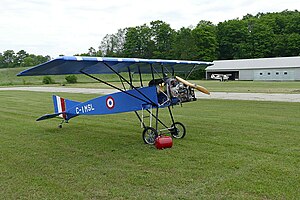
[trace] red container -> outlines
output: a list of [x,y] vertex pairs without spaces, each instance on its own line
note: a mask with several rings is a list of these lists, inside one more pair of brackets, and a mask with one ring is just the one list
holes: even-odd
[[172,137],[168,136],[158,136],[155,141],[155,147],[158,149],[171,148],[173,144],[172,139]]

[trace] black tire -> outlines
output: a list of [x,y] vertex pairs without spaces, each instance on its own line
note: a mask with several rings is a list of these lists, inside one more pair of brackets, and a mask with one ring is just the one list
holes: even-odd
[[179,122],[175,122],[174,125],[173,123],[170,129],[170,132],[173,137],[177,139],[181,139],[185,137],[186,133],[186,129],[184,125],[183,124]]
[[155,142],[155,140],[158,136],[158,133],[157,132],[154,128],[150,127],[146,127],[143,131],[142,135],[143,139],[143,141],[147,144],[151,144],[152,146]]

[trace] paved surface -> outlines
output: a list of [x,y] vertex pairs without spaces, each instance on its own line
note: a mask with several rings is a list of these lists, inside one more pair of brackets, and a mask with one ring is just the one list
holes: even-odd
[[[247,100],[266,101],[270,101],[293,102],[300,102],[300,94],[280,94],[258,93],[236,93],[216,92],[212,92],[211,95],[206,95],[202,93],[196,91],[196,95],[198,99],[218,99],[241,100]],[[77,88],[55,87],[6,87],[4,88],[0,88],[0,91],[14,90],[25,91],[51,92],[61,92],[74,93],[95,94],[108,94],[118,91],[114,89],[99,89],[81,88]]]
[[271,101],[290,102],[300,102],[300,94],[280,94],[260,93],[235,93],[217,92],[212,92],[210,96],[204,96],[204,94],[200,94],[196,93],[198,99],[220,99],[239,100],[246,100],[265,101]]

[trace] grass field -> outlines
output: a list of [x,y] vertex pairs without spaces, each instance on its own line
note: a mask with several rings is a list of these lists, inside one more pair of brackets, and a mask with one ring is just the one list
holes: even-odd
[[[198,81],[192,80],[191,82],[204,86],[212,92],[224,92],[263,93],[300,93],[300,82],[268,82],[246,81],[231,81],[227,82],[211,81]],[[0,69],[0,86],[9,86],[38,85],[42,85],[42,83],[43,76],[17,77],[16,74],[28,68],[9,68],[7,69]],[[108,86],[101,84],[90,78],[83,75],[77,75],[79,84],[66,84],[65,76],[50,76],[57,83],[53,85],[43,85],[44,86],[56,86],[61,87],[63,83],[67,87],[75,87],[98,88],[108,88]],[[123,87],[122,86],[119,79],[116,75],[95,75],[98,77],[106,81],[111,82],[119,87]],[[144,75],[144,85],[147,85],[150,79],[151,79],[150,75]],[[133,76],[136,86],[139,86],[139,78],[138,74]],[[123,75],[127,78],[127,73]]]
[[[299,118],[300,114],[299,103],[289,103],[245,101],[203,100],[187,104],[182,107],[178,106],[174,109],[176,120],[185,124],[187,129],[187,137],[181,140],[175,140],[173,148],[164,150],[157,150],[152,146],[143,145],[138,121],[132,113],[126,113],[114,115],[74,118],[61,129],[57,128],[59,121],[54,119],[35,123],[36,118],[45,113],[52,113],[51,93],[23,92],[7,91],[0,93],[1,110],[0,115],[0,199],[7,199],[297,199],[300,195],[300,122]],[[66,94],[60,94],[64,97],[82,101],[94,97],[94,95]],[[161,118],[167,119],[166,111],[162,111]]]
[[[200,80],[190,80],[190,82],[203,86],[211,92],[226,92],[249,93],[277,93],[300,94],[300,82],[267,82],[245,81],[236,81],[222,82],[209,80],[209,81],[204,80],[198,81]],[[110,88],[104,84],[96,83],[81,83],[77,84],[69,84],[65,87],[73,87],[78,88],[76,87],[93,88]],[[112,84],[122,87],[121,83],[116,82]],[[146,81],[143,85],[147,85]],[[138,81],[136,84],[139,85]]]

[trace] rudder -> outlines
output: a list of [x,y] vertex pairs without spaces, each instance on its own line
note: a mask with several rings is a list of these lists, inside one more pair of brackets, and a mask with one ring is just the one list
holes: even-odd
[[66,99],[63,98],[56,95],[52,95],[54,107],[54,111],[57,115],[57,113],[63,113],[59,115],[58,116],[64,119],[67,119],[68,117],[66,111],[75,106],[81,103],[81,102],[74,101]]

